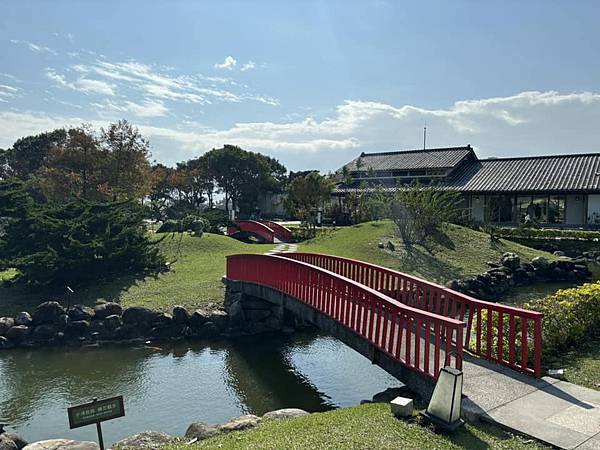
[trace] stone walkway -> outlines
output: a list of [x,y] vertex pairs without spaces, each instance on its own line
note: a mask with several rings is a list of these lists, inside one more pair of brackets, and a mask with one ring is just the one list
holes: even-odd
[[473,357],[467,356],[463,364],[464,380],[463,392],[465,396],[463,403],[464,416],[469,420],[478,419],[495,423],[505,428],[525,434],[559,448],[588,450],[600,448],[600,392],[548,377],[537,379],[518,373],[513,370]]
[[295,253],[297,250],[297,244],[291,243],[290,244],[284,243],[280,243],[279,245],[264,254],[270,255],[280,253]]

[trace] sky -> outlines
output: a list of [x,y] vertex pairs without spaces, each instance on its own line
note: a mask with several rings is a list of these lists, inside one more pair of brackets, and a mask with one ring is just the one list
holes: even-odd
[[98,129],[123,117],[135,124],[150,141],[154,160],[170,165],[199,156],[210,149],[232,144],[273,156],[292,170],[318,169],[324,172],[335,170],[361,153],[423,148],[423,128],[427,126],[427,148],[472,145],[480,157],[501,157],[600,151],[600,2],[594,1],[391,1],[379,0],[349,1],[238,1],[47,1],[1,0],[0,5],[0,147],[9,148],[17,138],[60,127],[90,123]]

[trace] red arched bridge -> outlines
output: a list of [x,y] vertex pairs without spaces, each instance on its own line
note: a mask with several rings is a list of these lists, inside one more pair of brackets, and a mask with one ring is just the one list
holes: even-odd
[[369,347],[373,360],[387,370],[395,364],[423,378],[436,379],[442,366],[448,365],[461,369],[464,355],[470,354],[536,377],[541,377],[541,336],[542,314],[514,307],[482,301],[433,283],[386,268],[355,260],[327,255],[303,253],[272,255],[232,255],[227,260],[227,281],[251,285],[263,292],[274,293],[284,299],[285,307],[302,308],[311,313],[312,320],[323,324],[321,328],[335,329],[356,347]]
[[259,221],[251,220],[240,220],[235,224],[227,227],[227,235],[243,240],[254,239],[264,243],[268,243],[283,242],[281,243],[291,242],[293,238],[292,232],[287,228],[275,222],[264,220]]

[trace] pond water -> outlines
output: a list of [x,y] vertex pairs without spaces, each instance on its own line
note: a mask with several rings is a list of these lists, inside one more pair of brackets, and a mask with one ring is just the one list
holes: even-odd
[[8,418],[9,428],[30,441],[61,437],[76,439],[97,440],[94,425],[73,430],[68,430],[67,407],[88,402],[94,397],[124,396],[126,417],[103,423],[104,439],[107,444],[143,430],[155,430],[181,436],[192,421],[222,423],[233,417],[248,413],[260,415],[271,410],[287,407],[297,407],[313,412],[354,405],[380,391],[399,384],[394,378],[337,340],[320,334],[304,334],[263,336],[216,342],[186,342],[137,348],[116,346],[96,348],[64,348],[0,351],[0,417]]

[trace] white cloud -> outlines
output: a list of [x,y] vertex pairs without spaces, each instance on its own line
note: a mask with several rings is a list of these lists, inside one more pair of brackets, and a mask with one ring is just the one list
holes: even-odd
[[249,60],[247,63],[242,66],[240,70],[243,72],[249,70],[253,69],[257,66],[256,65],[253,61]]
[[60,86],[64,87],[88,94],[98,94],[112,96],[116,95],[114,84],[110,84],[104,81],[81,77],[72,82],[67,81],[65,75],[60,74],[49,68],[46,72],[46,76]]
[[162,102],[146,99],[141,103],[137,103],[130,101],[125,101],[121,104],[109,101],[106,101],[102,103],[94,103],[90,105],[101,109],[107,111],[133,114],[139,117],[157,117],[166,116],[169,111]]
[[[513,96],[460,101],[444,109],[427,109],[409,105],[397,106],[378,102],[360,101],[348,101],[338,106],[331,117],[320,120],[309,117],[286,122],[243,122],[226,129],[217,130],[191,124],[183,129],[176,126],[171,128],[145,124],[140,126],[140,130],[151,139],[157,159],[172,164],[179,160],[187,159],[224,144],[235,144],[247,149],[267,153],[277,157],[292,170],[312,168],[328,170],[337,168],[362,151],[385,151],[421,147],[423,124],[428,123],[428,148],[472,144],[476,149],[480,157],[581,152],[597,152],[600,139],[600,94],[587,92],[567,94],[534,91],[521,93]],[[67,124],[76,124],[84,121],[78,118],[51,117],[27,112],[19,113],[8,111],[0,113],[0,127],[4,132],[0,139],[0,146],[11,144],[16,138]],[[88,118],[84,120],[103,127],[105,122]]]
[[45,46],[40,45],[24,40],[11,39],[10,42],[14,44],[20,45],[24,45],[25,46],[30,50],[37,53],[49,53],[53,55],[57,55],[57,52],[55,50]]
[[10,99],[21,96],[22,91],[20,88],[12,86],[1,84],[0,85],[0,102],[5,103],[7,103],[9,98]]
[[232,70],[237,64],[237,60],[231,56],[227,56],[224,61],[223,63],[218,63],[213,66],[217,69],[221,69]]

